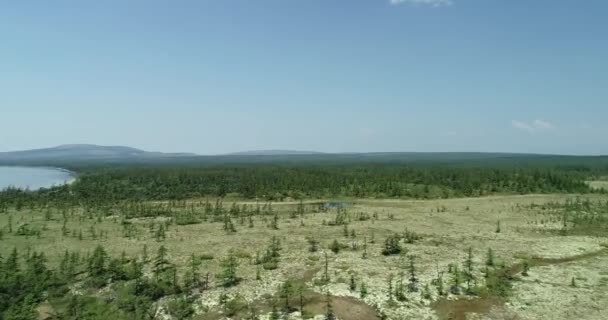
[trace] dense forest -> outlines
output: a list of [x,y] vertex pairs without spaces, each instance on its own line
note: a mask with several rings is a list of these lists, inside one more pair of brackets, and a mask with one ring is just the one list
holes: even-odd
[[608,169],[604,163],[571,163],[565,164],[548,161],[524,165],[514,162],[510,164],[501,162],[488,165],[472,162],[465,162],[458,165],[451,164],[359,163],[317,164],[287,164],[211,165],[157,165],[79,166],[70,168],[78,173],[78,180],[71,185],[34,192],[7,189],[0,193],[0,203],[33,202],[57,202],[78,204],[87,203],[110,203],[123,200],[177,200],[204,197],[221,197],[230,196],[248,199],[275,201],[294,199],[340,197],[371,198],[404,198],[431,199],[457,197],[472,197],[504,193],[520,194],[533,193],[583,193],[591,191],[585,182],[593,176],[603,176]]

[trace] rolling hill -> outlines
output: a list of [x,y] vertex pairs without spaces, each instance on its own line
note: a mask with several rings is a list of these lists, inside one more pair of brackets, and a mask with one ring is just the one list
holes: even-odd
[[500,166],[507,165],[535,165],[551,163],[557,166],[573,166],[591,163],[595,164],[608,165],[608,157],[592,156],[575,156],[505,153],[475,152],[386,152],[354,153],[326,153],[310,151],[274,150],[247,151],[221,155],[199,155],[191,153],[173,153],[151,152],[124,146],[103,146],[88,144],[72,144],[48,148],[8,152],[0,152],[0,165],[50,166],[63,167],[128,164],[213,166],[220,165],[265,164],[281,165],[286,164],[371,164],[433,164],[475,166],[484,165]]
[[191,156],[195,154],[181,153],[172,153],[150,152],[134,148],[122,146],[103,146],[88,144],[71,144],[69,145],[62,145],[55,147],[20,151],[6,152],[0,152],[0,162],[8,162],[12,163],[23,162],[29,163],[34,162],[78,161],[101,160],[127,160]]

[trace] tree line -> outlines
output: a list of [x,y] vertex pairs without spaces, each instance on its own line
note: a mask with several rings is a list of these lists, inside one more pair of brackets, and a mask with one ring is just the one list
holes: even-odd
[[198,166],[125,166],[82,168],[78,173],[78,180],[71,185],[42,190],[37,193],[8,188],[0,193],[0,203],[10,203],[14,205],[24,205],[29,202],[82,204],[87,203],[111,203],[123,200],[176,200],[203,197],[223,197],[229,195],[249,199],[261,199],[271,201],[280,201],[286,198],[361,197],[434,199],[440,198],[481,196],[500,193],[586,193],[592,191],[584,181],[589,178],[590,171],[588,167],[530,166],[471,166],[379,164],[309,165],[288,165]]

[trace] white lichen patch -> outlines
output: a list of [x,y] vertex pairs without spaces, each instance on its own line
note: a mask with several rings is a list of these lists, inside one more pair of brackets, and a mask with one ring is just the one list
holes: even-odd
[[603,275],[608,264],[608,256],[599,256],[587,260],[532,268],[529,273],[529,277],[522,277],[521,281],[515,282],[513,297],[507,307],[519,315],[521,319],[553,319],[604,320],[608,311],[608,287],[604,284],[605,275]]
[[606,243],[606,239],[594,237],[578,236],[554,236],[550,237],[544,237],[542,239],[533,239],[525,241],[525,252],[532,256],[551,259],[557,259],[570,257],[574,256],[598,251],[604,248],[602,244]]

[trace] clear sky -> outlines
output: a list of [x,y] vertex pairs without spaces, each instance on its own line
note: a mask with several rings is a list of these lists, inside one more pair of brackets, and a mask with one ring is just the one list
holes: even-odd
[[126,145],[153,151],[211,154],[260,149],[292,149],[334,152],[377,151],[485,151],[581,154],[608,154],[608,0],[179,0],[0,0],[0,151],[36,148],[71,143]]

